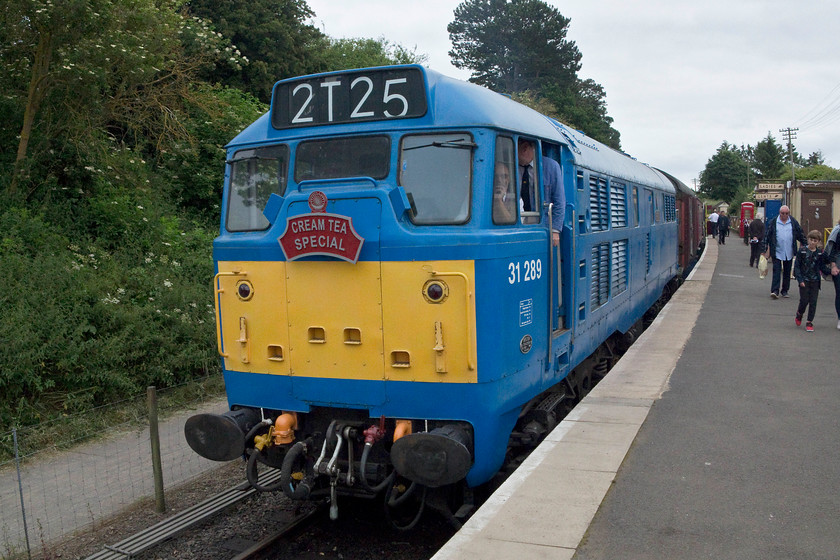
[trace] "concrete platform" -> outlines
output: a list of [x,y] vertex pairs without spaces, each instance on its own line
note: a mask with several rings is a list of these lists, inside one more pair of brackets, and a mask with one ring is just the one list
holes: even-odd
[[840,429],[840,332],[836,328],[833,285],[824,283],[813,334],[793,324],[798,297],[778,300],[769,299],[769,278],[759,280],[757,270],[748,266],[749,248],[734,238],[722,247],[712,241],[692,275],[628,353],[433,559],[565,559],[736,558],[741,559],[840,558]]

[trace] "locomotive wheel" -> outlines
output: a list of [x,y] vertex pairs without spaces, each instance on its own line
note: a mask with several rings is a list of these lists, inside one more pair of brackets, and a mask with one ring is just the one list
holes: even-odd
[[438,514],[456,530],[460,529],[465,521],[474,513],[476,506],[476,499],[474,490],[467,487],[464,480],[442,487],[431,489],[427,492],[426,501],[426,508]]
[[578,388],[578,399],[581,400],[591,391],[593,386],[592,373],[591,369],[587,368],[585,372],[580,376]]

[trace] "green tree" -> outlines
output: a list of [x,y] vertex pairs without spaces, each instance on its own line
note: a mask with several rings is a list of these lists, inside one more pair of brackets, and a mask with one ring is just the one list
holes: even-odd
[[[742,144],[738,149],[738,151],[745,163],[746,181],[745,179],[744,189],[749,192],[752,192],[757,178],[754,173],[754,166],[755,148],[749,144],[745,145]],[[748,199],[740,199],[738,203],[742,202]]]
[[167,195],[182,208],[186,208],[203,218],[206,224],[218,224],[224,174],[225,145],[248,124],[254,121],[269,108],[249,94],[237,89],[201,83],[195,86],[195,93],[191,99],[185,100],[181,115],[186,134],[182,140],[171,145],[170,149],[155,158],[156,167],[167,175]]
[[454,9],[455,20],[447,26],[454,47],[449,53],[455,67],[474,71],[470,81],[489,88],[510,93],[517,93],[528,89],[537,90],[548,84],[572,84],[576,79],[580,64],[581,54],[574,42],[566,39],[570,20],[562,16],[558,10],[539,0],[467,0]]
[[739,211],[740,207],[743,202],[755,202],[754,198],[755,192],[753,188],[749,188],[744,185],[738,188],[734,196],[729,200],[730,210],[731,227],[738,228]]
[[242,67],[218,66],[206,74],[206,80],[242,89],[266,103],[270,101],[271,92],[275,82],[285,78],[319,71],[318,62],[312,56],[323,43],[324,36],[317,28],[305,22],[315,14],[304,0],[252,0],[246,3],[233,0],[190,0],[185,4],[190,13],[210,21],[216,30],[233,43],[248,63]]
[[13,78],[7,85],[21,87],[22,79],[28,77],[26,93],[12,90],[11,95],[21,96],[25,100],[13,172],[8,188],[9,194],[15,195],[24,168],[35,123],[43,102],[59,80],[61,72],[56,72],[56,66],[63,62],[63,45],[74,45],[100,30],[104,20],[108,20],[110,8],[108,1],[67,0],[58,8],[48,1],[38,0],[22,0],[18,2],[6,3],[0,13],[0,58],[3,62],[3,73]]
[[209,68],[242,62],[233,49],[203,22],[180,11],[181,0],[110,0],[58,3],[53,0],[21,0],[0,13],[0,79],[5,86],[0,102],[0,267],[13,277],[0,300],[4,312],[0,340],[7,342],[0,350],[0,421],[5,427],[11,419],[37,420],[44,409],[70,410],[130,393],[151,384],[162,386],[183,381],[217,362],[213,356],[213,313],[207,290],[213,275],[210,248],[218,218],[208,227],[221,192],[225,143],[267,108],[243,92],[200,82],[198,76]]
[[817,150],[819,151],[812,152],[804,163],[805,167],[809,167],[825,165],[825,161],[824,156],[821,150]]
[[620,133],[612,127],[613,119],[607,113],[605,92],[602,86],[590,79],[585,80],[577,80],[572,88],[546,87],[544,91],[547,99],[551,100],[561,116],[557,119],[585,132],[590,136],[616,149],[620,149]]
[[746,179],[746,163],[742,157],[738,148],[724,141],[718,149],[715,155],[709,159],[704,169],[700,174],[700,193],[709,198],[715,200],[732,201],[741,186],[744,186]]
[[[196,77],[201,70],[216,64],[239,64],[240,59],[202,21],[179,14],[177,0],[137,0],[82,2],[70,19],[65,5],[46,0],[31,0],[15,6],[19,9],[10,19],[7,13],[2,33],[8,37],[33,37],[13,43],[0,72],[11,77],[8,97],[15,101],[9,112],[24,121],[0,121],[0,127],[19,126],[21,130],[13,176],[6,191],[13,196],[22,177],[32,177],[26,195],[44,197],[51,184],[75,191],[98,183],[89,180],[92,173],[120,174],[106,162],[114,149],[128,148],[148,157],[170,150],[174,144],[190,140],[182,115],[185,102],[211,107],[215,101],[197,94]],[[32,21],[43,23],[33,28]],[[31,84],[23,91],[24,82]]]
[[[840,170],[831,167],[826,165],[815,165],[796,169],[796,180],[831,181],[840,180]],[[779,181],[786,181],[791,180],[791,174],[789,166],[779,177]]]
[[620,148],[620,135],[612,126],[613,120],[607,116],[604,89],[591,79],[581,80],[579,76],[581,54],[574,42],[566,39],[570,22],[555,8],[540,0],[465,0],[454,10],[455,19],[447,26],[453,46],[449,54],[455,67],[472,70],[470,81],[498,91],[514,95],[526,92],[535,101],[545,98],[553,105],[556,118],[615,148]]
[[343,39],[336,39],[327,37],[313,58],[318,58],[319,71],[329,71],[380,66],[396,64],[422,64],[427,61],[428,56],[424,54],[419,54],[414,50],[410,50],[400,45],[390,43],[384,37],[377,39],[365,38]]
[[789,170],[792,162],[795,169],[805,165],[805,160],[798,152],[792,142],[788,141],[784,147],[784,161]]
[[785,166],[784,159],[786,153],[782,147],[776,141],[769,131],[767,136],[756,144],[754,151],[753,165],[758,178],[763,180],[776,179],[780,176],[783,171]]

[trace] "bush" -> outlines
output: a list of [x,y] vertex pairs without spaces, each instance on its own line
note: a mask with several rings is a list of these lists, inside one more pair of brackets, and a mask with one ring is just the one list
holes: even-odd
[[205,373],[208,363],[216,364],[211,284],[212,274],[211,244],[214,232],[154,205],[143,206],[130,192],[115,188],[80,202],[78,213],[99,217],[86,236],[82,225],[71,235],[62,233],[41,214],[6,204],[0,215],[0,266],[5,273],[6,285],[0,296],[4,319],[0,325],[0,429],[42,421],[56,413],[72,412],[137,393],[149,385],[167,387]]

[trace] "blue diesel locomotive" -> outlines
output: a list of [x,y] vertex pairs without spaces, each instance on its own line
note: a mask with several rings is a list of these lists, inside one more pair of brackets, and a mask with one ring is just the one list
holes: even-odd
[[[521,449],[535,446],[556,423],[560,411],[585,393],[614,357],[638,335],[645,318],[678,284],[680,275],[677,212],[678,181],[495,92],[412,64],[320,74],[280,81],[275,86],[270,110],[228,144],[220,236],[214,242],[217,335],[230,411],[223,415],[194,415],[185,426],[186,441],[200,455],[220,462],[246,456],[248,478],[259,490],[281,490],[296,500],[330,495],[335,516],[338,495],[384,495],[391,507],[416,489],[472,488],[488,481]],[[520,205],[516,146],[522,139],[536,144],[536,174],[542,177],[548,157],[559,163],[566,206],[557,213],[539,188],[531,212]],[[552,243],[551,228],[561,230],[559,246]],[[272,466],[280,476],[265,483]]]

